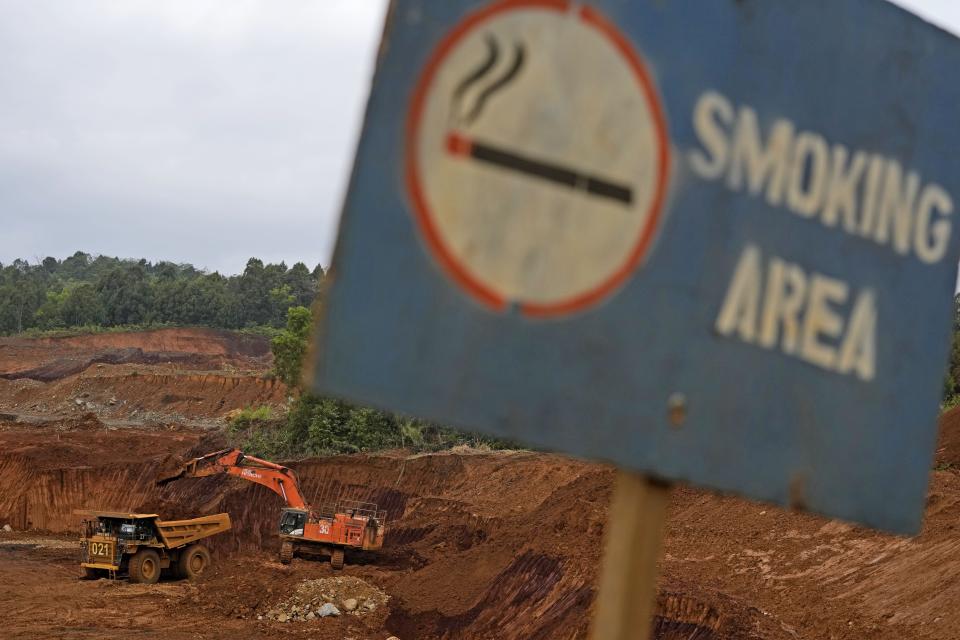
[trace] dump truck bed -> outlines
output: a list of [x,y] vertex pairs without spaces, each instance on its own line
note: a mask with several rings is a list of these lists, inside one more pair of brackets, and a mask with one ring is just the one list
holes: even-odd
[[231,529],[231,522],[227,512],[214,515],[185,520],[167,521],[157,520],[155,524],[159,536],[166,547],[170,549],[175,549],[192,543],[204,538]]

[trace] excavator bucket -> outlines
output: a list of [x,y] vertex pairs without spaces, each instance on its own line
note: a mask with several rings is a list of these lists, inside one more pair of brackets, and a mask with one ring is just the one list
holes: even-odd
[[155,481],[155,485],[163,485],[178,479],[184,476],[186,472],[185,465],[181,464],[175,467],[169,464],[164,464],[158,472]]
[[158,475],[155,481],[155,485],[163,485],[178,479],[184,476],[186,472],[184,468],[182,467],[176,471],[170,472],[171,471],[162,472]]
[[182,465],[178,469],[161,471],[156,478],[156,485],[164,485],[170,482],[186,477],[194,477],[198,464],[198,459],[193,459]]
[[174,471],[159,474],[155,482],[158,485],[163,485],[181,478],[188,477],[202,477],[210,475],[214,475],[220,472],[215,463],[219,457],[230,452],[230,448],[224,450],[218,451],[190,460]]

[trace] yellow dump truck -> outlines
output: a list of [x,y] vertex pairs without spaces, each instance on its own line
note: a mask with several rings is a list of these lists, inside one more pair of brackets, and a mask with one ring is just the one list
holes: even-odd
[[157,582],[164,570],[179,578],[189,578],[201,574],[211,564],[211,557],[207,548],[197,541],[231,529],[230,515],[224,513],[185,520],[162,521],[157,514],[145,514],[101,511],[74,511],[82,517],[80,543],[80,579],[93,579],[104,575],[113,577],[124,574],[128,575],[131,582],[152,584]]

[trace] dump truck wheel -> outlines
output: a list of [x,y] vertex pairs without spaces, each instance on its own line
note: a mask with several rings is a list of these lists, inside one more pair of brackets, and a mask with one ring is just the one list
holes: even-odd
[[199,544],[195,544],[188,547],[181,553],[177,563],[177,568],[176,572],[179,577],[187,579],[193,578],[204,572],[211,564],[211,557],[209,552],[205,546]]
[[333,569],[339,570],[344,567],[344,551],[341,549],[336,549],[332,552],[330,561]]
[[288,541],[284,541],[281,546],[279,558],[281,564],[290,564],[293,558],[294,551],[292,543]]
[[147,584],[153,584],[158,582],[161,572],[160,562],[158,553],[152,549],[142,549],[135,554],[129,561],[128,571],[131,582]]

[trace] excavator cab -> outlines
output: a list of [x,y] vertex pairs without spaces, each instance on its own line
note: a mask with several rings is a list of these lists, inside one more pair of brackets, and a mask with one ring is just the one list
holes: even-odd
[[282,535],[296,536],[303,537],[305,527],[307,520],[308,514],[305,510],[287,508],[282,511],[279,528]]

